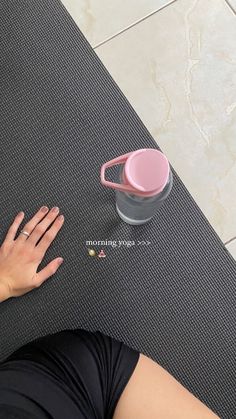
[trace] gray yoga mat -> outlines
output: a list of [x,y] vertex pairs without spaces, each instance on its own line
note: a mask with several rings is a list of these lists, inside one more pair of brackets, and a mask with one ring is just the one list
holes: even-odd
[[[62,256],[65,262],[53,277],[38,289],[20,298],[8,300],[0,305],[0,354],[2,359],[21,345],[37,337],[64,329],[80,327],[90,330],[100,330],[143,352],[157,361],[188,389],[223,418],[235,418],[236,370],[236,314],[236,264],[174,171],[174,189],[165,204],[149,224],[141,226],[131,226],[124,223],[115,211],[115,192],[100,185],[100,168],[103,163],[121,154],[141,148],[158,148],[154,140],[59,0],[1,0],[0,5],[1,50],[0,165],[1,186],[0,215],[1,223],[0,238],[2,242],[16,214],[22,209],[25,213],[25,223],[32,217],[41,205],[58,206],[65,217],[64,226],[47,252],[39,270],[55,257]],[[106,258],[90,257],[87,248],[93,248],[96,252],[104,248]],[[88,245],[86,241],[111,240],[113,245]],[[111,180],[116,172],[111,170]]]

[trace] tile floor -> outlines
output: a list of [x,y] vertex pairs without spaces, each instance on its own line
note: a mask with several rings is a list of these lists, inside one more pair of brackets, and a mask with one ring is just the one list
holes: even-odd
[[203,212],[236,260],[236,41],[236,0],[130,0],[126,2],[119,0],[61,0],[98,55],[174,167]]
[[236,12],[236,0],[226,0],[229,5],[230,6],[231,6],[233,11]]

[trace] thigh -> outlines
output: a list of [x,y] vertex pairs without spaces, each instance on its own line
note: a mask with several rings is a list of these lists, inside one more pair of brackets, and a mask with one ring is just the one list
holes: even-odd
[[113,419],[187,419],[219,419],[219,417],[214,413],[192,394],[186,389],[169,373],[154,361],[142,354],[140,354],[139,360],[131,377],[120,398],[114,413]]

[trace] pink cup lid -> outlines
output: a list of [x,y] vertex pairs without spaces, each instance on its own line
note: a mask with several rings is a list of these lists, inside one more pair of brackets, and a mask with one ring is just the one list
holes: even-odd
[[153,195],[157,194],[161,192],[165,186],[168,180],[169,176],[169,163],[166,157],[163,153],[158,150],[154,149],[140,149],[133,153],[127,160],[125,164],[124,171],[125,177],[128,183],[134,188],[138,191],[142,192],[146,195]]
[[[156,149],[140,149],[118,157],[104,164],[101,169],[101,181],[103,185],[122,191],[130,192],[138,195],[147,196],[152,196],[161,192],[164,188],[168,180],[170,169],[168,160],[162,152]],[[117,164],[122,163],[125,162],[123,176],[124,184],[119,184],[106,181],[104,176],[105,168]]]

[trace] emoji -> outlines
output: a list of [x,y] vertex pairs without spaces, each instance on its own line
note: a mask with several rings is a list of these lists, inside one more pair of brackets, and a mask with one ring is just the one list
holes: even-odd
[[93,249],[88,249],[88,252],[89,256],[95,256],[96,254],[95,250]]
[[100,252],[98,255],[98,257],[106,257],[105,253],[104,252],[102,248]]

